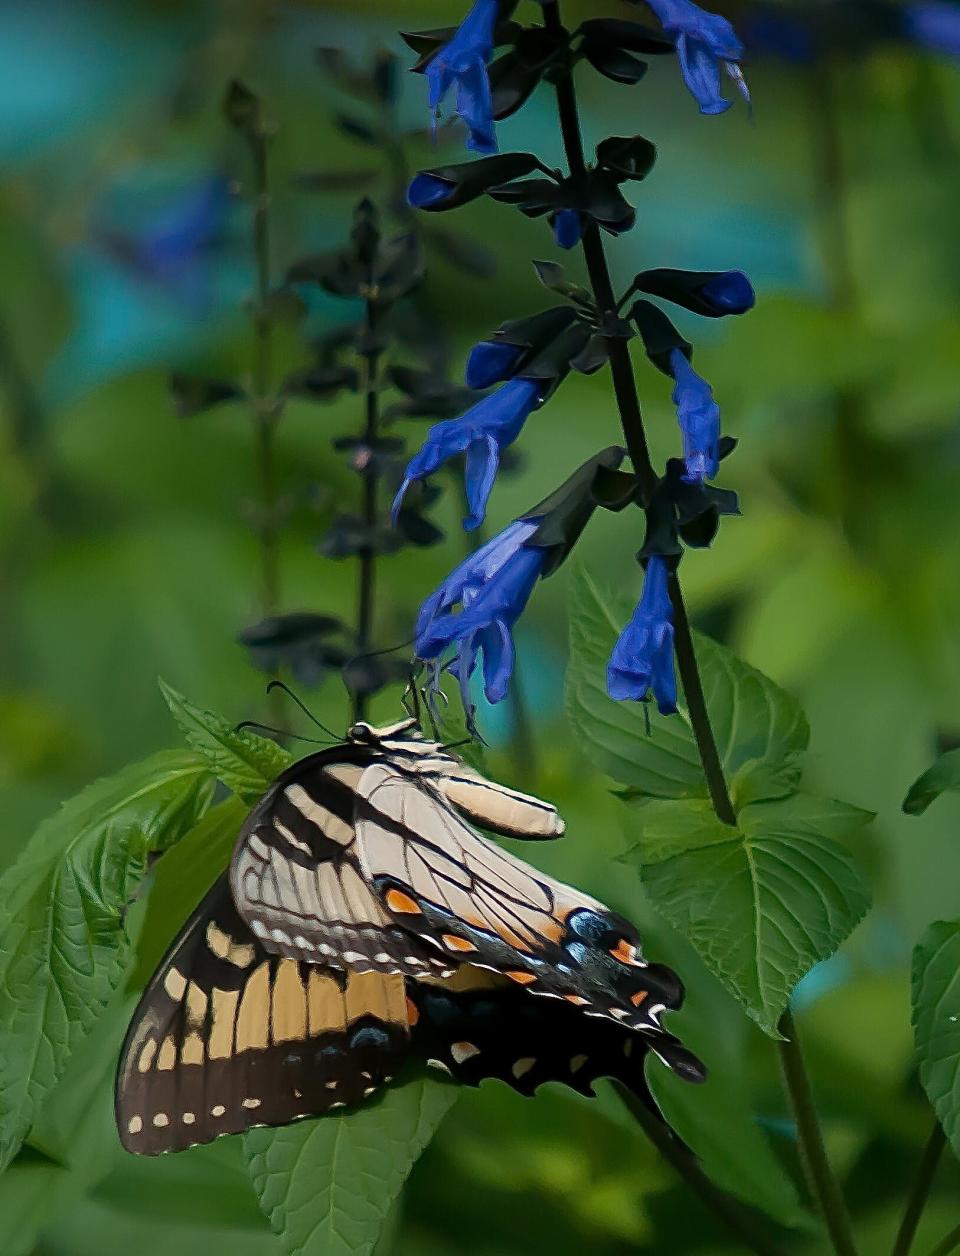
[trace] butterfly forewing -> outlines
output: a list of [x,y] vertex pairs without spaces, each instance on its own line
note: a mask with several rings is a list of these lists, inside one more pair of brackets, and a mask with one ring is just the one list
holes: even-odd
[[225,876],[218,881],[183,930],[142,997],[130,1027],[120,1061],[115,1098],[121,1143],[131,1152],[147,1154],[178,1150],[256,1125],[277,1125],[360,1102],[394,1076],[409,1047],[408,1011],[403,977],[376,973],[354,974],[267,953],[236,913]]

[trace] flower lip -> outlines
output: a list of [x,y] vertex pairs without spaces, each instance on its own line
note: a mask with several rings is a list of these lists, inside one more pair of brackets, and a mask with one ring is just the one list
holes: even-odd
[[682,75],[689,90],[696,100],[702,114],[715,115],[726,111],[732,103],[720,94],[720,63],[735,80],[739,91],[749,102],[749,92],[738,65],[745,51],[732,25],[725,17],[702,9],[691,0],[645,0],[659,20],[665,32],[674,37]]
[[676,382],[672,397],[683,436],[684,452],[688,479],[692,481],[711,479],[716,475],[719,465],[720,411],[709,385],[696,371],[680,348],[670,352],[670,366]]
[[554,214],[552,225],[555,241],[559,248],[571,249],[579,242],[582,235],[583,227],[581,215],[577,210],[570,208],[561,208]]
[[467,387],[479,390],[487,388],[510,377],[523,355],[523,347],[496,340],[479,341],[471,350],[465,368],[465,382]]
[[656,554],[648,560],[642,595],[633,615],[621,633],[610,656],[607,672],[607,691],[614,700],[644,701],[651,690],[662,715],[671,714],[677,710],[677,693],[673,651],[674,631],[668,585],[668,568],[664,558]]
[[444,98],[452,88],[456,87],[456,111],[467,125],[469,132],[467,147],[482,153],[494,153],[497,149],[493,120],[492,95],[487,66],[493,52],[495,27],[499,16],[499,0],[476,0],[473,6],[449,42],[442,46],[426,67],[429,105],[435,117]]

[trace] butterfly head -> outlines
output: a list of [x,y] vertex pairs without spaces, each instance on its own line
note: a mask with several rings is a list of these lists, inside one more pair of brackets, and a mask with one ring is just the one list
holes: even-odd
[[416,719],[410,718],[391,725],[378,727],[363,721],[354,724],[347,730],[347,740],[356,744],[379,746],[396,739],[413,741],[421,739]]

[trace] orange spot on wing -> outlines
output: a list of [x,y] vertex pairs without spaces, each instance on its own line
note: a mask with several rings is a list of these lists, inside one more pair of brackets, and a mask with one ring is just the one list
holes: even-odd
[[413,1027],[417,1024],[420,1016],[419,1009],[415,1003],[411,999],[407,998],[406,1003],[407,1021],[409,1026]]
[[635,947],[625,939],[621,939],[618,943],[617,947],[610,950],[611,956],[622,963],[633,966],[637,966]]
[[648,996],[648,991],[640,990],[630,997],[630,1002],[636,1007],[640,1007]]
[[574,994],[566,994],[561,996],[567,1001],[577,1006],[583,1006],[588,1004],[589,1000],[581,996]]
[[478,949],[473,943],[466,939],[453,934],[443,934],[442,939],[446,946],[450,949],[462,952],[470,952]]
[[505,971],[504,976],[522,985],[526,985],[535,981],[537,977],[533,974],[525,971]]
[[388,908],[391,912],[410,914],[422,914],[419,906],[410,896],[396,889],[390,889],[386,895],[385,901]]

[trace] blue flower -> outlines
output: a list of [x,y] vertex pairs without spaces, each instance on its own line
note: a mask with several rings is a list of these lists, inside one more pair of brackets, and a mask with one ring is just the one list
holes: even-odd
[[727,110],[731,103],[720,94],[720,63],[725,68],[746,100],[751,99],[739,65],[744,49],[731,23],[720,15],[703,10],[691,0],[645,0],[648,5],[659,19],[665,32],[674,38],[683,77],[688,88],[697,101],[703,114],[718,114]]
[[924,0],[908,6],[905,12],[904,19],[908,35],[920,44],[939,52],[960,56],[960,5],[940,0]]
[[583,230],[583,224],[581,216],[577,210],[570,208],[562,208],[557,211],[552,220],[552,228],[556,244],[562,249],[571,249],[580,241]]
[[516,366],[525,351],[523,346],[511,344],[500,341],[481,341],[472,348],[465,367],[465,383],[470,389],[482,390],[511,377]]
[[612,699],[644,701],[651,689],[661,715],[676,712],[677,691],[673,650],[674,632],[668,586],[668,572],[665,559],[655,554],[648,560],[641,599],[631,619],[622,632],[612,652],[607,668],[607,690]]
[[687,473],[684,478],[691,482],[714,478],[719,466],[720,412],[709,384],[695,371],[681,349],[672,349],[669,356],[670,369],[675,381],[672,398],[677,410],[678,421],[681,428]]
[[481,654],[485,696],[493,704],[505,698],[515,659],[511,629],[525,607],[549,554],[548,549],[526,545],[540,526],[540,520],[526,518],[515,521],[458,566],[422,606],[415,625],[414,638],[416,656],[431,665],[433,690],[437,686],[444,656],[453,648],[456,655],[449,669],[458,677],[465,710],[470,711],[469,682]]
[[420,172],[412,180],[407,190],[407,201],[413,208],[422,209],[436,205],[450,197],[455,190],[455,184],[431,172]]
[[230,204],[229,184],[223,176],[216,175],[196,182],[183,191],[163,212],[155,216],[138,235],[136,242],[136,263],[147,273],[160,279],[178,276],[195,265],[222,235]]
[[407,465],[404,478],[393,504],[393,518],[395,524],[405,493],[411,483],[428,477],[450,458],[459,453],[466,454],[465,477],[469,514],[464,520],[464,530],[473,530],[482,523],[499,464],[500,451],[516,439],[529,415],[542,399],[540,382],[518,377],[507,382],[496,392],[482,399],[458,418],[441,422],[430,428],[423,446]]
[[729,314],[740,315],[752,309],[756,300],[755,293],[747,276],[740,270],[731,270],[716,274],[700,287],[699,296],[712,308],[712,312],[719,316]]
[[474,5],[451,40],[442,47],[426,68],[429,105],[434,117],[438,114],[441,103],[451,88],[456,86],[456,111],[468,126],[467,148],[489,154],[497,151],[492,112],[492,96],[487,67],[493,51],[494,33],[499,14],[498,0],[475,0]]

